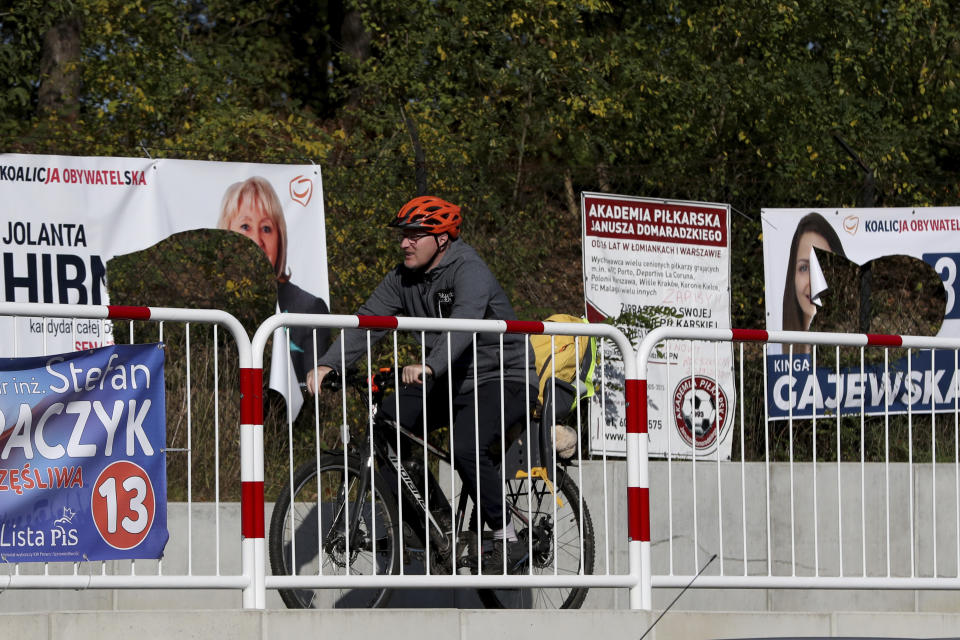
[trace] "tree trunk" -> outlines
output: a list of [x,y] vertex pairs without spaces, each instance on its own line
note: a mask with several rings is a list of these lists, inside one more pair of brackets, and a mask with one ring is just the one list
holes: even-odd
[[572,178],[571,172],[568,169],[564,171],[564,191],[567,209],[573,219],[576,220],[580,218],[580,213]]
[[416,123],[411,116],[407,114],[402,103],[400,109],[401,118],[406,126],[410,136],[415,156],[415,173],[416,195],[421,196],[427,195],[427,178],[425,154],[419,138],[418,128]]
[[[340,39],[344,56],[341,60],[343,73],[348,76],[356,72],[362,62],[368,58],[370,54],[371,35],[365,29],[359,12],[351,9],[346,11],[340,24]],[[355,85],[349,92],[347,103],[347,107],[358,107],[362,96]]]
[[64,16],[44,34],[41,62],[40,86],[38,92],[38,109],[41,115],[55,115],[70,121],[75,121],[78,115],[81,84],[81,77],[79,65],[81,50],[81,20],[75,16]]
[[364,29],[361,17],[359,12],[355,10],[348,10],[344,16],[341,29],[343,51],[358,64],[369,57],[369,52],[371,40],[370,34]]

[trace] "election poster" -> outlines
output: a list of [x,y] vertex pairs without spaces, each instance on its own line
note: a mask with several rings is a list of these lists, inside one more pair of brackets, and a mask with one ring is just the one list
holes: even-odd
[[[584,192],[581,200],[583,215],[583,271],[587,318],[592,322],[613,321],[633,338],[635,348],[650,329],[663,325],[709,329],[730,328],[730,292],[729,205]],[[735,399],[732,370],[732,346],[698,341],[670,341],[666,348],[658,350],[649,360],[647,405],[650,456],[729,458]],[[625,454],[625,421],[622,360],[613,345],[605,343],[603,374],[606,378],[605,394],[590,399],[590,446],[593,453]]]
[[7,562],[71,562],[162,557],[168,537],[166,513],[164,350],[161,344],[115,345],[92,350],[55,355],[0,359],[0,553]]
[[[768,330],[808,331],[822,301],[819,297],[832,286],[820,269],[817,251],[837,254],[859,265],[884,256],[907,255],[931,265],[943,282],[946,295],[945,315],[938,336],[960,337],[960,308],[958,304],[960,253],[960,207],[932,207],[922,208],[764,209],[762,213],[766,317]],[[877,414],[916,411],[954,411],[957,391],[955,354],[915,351],[910,359],[891,361],[888,368],[872,366],[833,369],[815,365],[809,348],[799,343],[785,352],[779,343],[768,346],[767,406],[770,420],[854,413]]]
[[[323,312],[329,305],[323,195],[320,168],[315,165],[281,165],[112,157],[83,157],[7,154],[0,156],[0,199],[5,204],[0,219],[0,293],[2,301],[107,305],[106,264],[112,257],[145,249],[178,232],[203,228],[222,229],[247,235],[261,247],[278,275],[278,310],[292,312]],[[22,356],[81,350],[112,344],[112,327],[108,321],[28,318],[1,318],[0,329],[13,338],[0,343],[0,356]],[[304,352],[312,353],[312,346],[292,344],[288,353],[285,337],[278,333],[272,358],[270,386],[286,395],[287,387],[294,389],[293,406],[298,412],[302,399],[297,383],[305,379]]]

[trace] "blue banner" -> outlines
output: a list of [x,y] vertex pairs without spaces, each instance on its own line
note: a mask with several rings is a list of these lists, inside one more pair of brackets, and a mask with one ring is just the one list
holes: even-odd
[[164,354],[163,344],[118,345],[76,353],[40,357],[0,359],[0,554],[8,562],[40,561],[49,562],[162,557],[167,540],[166,501]]
[[767,406],[770,419],[826,417],[864,413],[868,415],[943,412],[953,413],[957,409],[960,380],[956,351],[935,351],[931,364],[931,350],[913,352],[909,362],[905,357],[894,361],[885,369],[883,365],[857,366],[838,369],[818,367],[813,373],[811,355],[805,354],[767,356]]

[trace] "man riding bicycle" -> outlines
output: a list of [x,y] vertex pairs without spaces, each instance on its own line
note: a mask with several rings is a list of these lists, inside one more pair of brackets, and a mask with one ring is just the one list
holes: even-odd
[[[510,334],[502,335],[477,333],[475,362],[472,335],[464,332],[426,334],[426,363],[403,366],[399,395],[399,423],[409,430],[423,427],[424,390],[428,417],[427,429],[444,426],[452,402],[454,450],[451,455],[464,487],[479,508],[487,525],[494,531],[492,547],[483,554],[484,574],[502,573],[506,551],[508,572],[518,572],[527,560],[528,546],[517,538],[511,521],[504,527],[501,478],[497,442],[501,435],[501,419],[506,428],[524,418],[528,410],[525,398],[537,398],[537,381],[532,354],[525,347],[525,335]],[[357,313],[361,315],[513,320],[517,318],[505,293],[478,253],[460,238],[461,208],[434,196],[422,196],[405,203],[388,226],[397,228],[404,261],[388,273]],[[341,349],[349,366],[367,351],[364,331],[346,331],[317,362],[316,368],[307,375],[307,388],[314,394],[327,374],[340,367]],[[393,397],[384,400],[378,420],[397,421],[397,400]],[[386,332],[378,332],[373,338],[379,340]],[[475,496],[478,478],[480,497]]]

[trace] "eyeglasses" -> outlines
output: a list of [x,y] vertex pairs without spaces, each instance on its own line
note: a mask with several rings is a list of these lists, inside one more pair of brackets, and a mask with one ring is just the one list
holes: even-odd
[[421,240],[426,237],[434,235],[426,232],[412,233],[408,232],[399,232],[397,235],[397,240],[402,243],[405,240],[409,241],[411,244],[415,245]]

